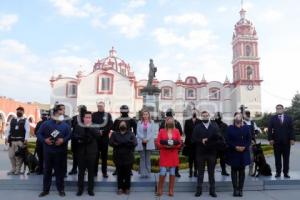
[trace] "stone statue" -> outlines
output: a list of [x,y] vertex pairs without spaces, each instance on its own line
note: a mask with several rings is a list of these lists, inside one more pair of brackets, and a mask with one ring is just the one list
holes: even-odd
[[151,87],[152,85],[153,80],[155,76],[155,74],[157,71],[157,67],[154,66],[153,59],[150,59],[149,69],[148,80],[147,87]]

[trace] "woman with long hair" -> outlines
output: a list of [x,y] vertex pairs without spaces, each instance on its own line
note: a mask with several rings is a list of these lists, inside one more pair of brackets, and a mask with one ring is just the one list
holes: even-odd
[[157,192],[157,196],[161,196],[163,194],[163,190],[165,179],[167,172],[169,172],[169,196],[173,196],[174,194],[175,176],[175,170],[179,165],[179,157],[178,152],[182,144],[181,137],[178,129],[175,128],[175,123],[173,118],[167,118],[166,120],[165,127],[159,131],[156,143],[158,148],[159,148],[160,154],[160,159],[159,163],[160,169],[158,187]]
[[154,123],[151,119],[150,116],[150,112],[147,110],[143,110],[142,113],[142,117],[140,121],[138,122],[137,127],[137,144],[136,151],[138,151],[140,155],[140,165],[139,172],[142,178],[147,178],[150,176],[151,170],[151,153],[155,148],[154,140],[155,134],[155,130]]

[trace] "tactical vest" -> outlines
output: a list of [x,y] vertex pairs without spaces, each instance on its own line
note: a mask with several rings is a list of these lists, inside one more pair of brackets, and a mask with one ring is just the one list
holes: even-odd
[[16,118],[14,118],[11,120],[10,127],[10,139],[13,141],[24,141],[26,132],[25,128],[26,118],[22,119],[21,118],[18,122]]

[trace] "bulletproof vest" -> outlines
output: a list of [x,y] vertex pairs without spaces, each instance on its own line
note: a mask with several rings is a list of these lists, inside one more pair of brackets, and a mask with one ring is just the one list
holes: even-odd
[[25,128],[26,118],[22,119],[21,118],[18,122],[16,118],[14,118],[11,120],[10,127],[10,136],[11,140],[23,140],[25,139],[25,135],[26,131]]

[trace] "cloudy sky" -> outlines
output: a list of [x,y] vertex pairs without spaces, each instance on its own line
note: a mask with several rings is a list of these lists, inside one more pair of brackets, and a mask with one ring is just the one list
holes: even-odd
[[[79,69],[89,74],[95,61],[108,55],[108,51],[114,46],[117,51],[118,56],[130,64],[138,79],[145,79],[147,75],[149,58],[153,58],[159,71],[157,75],[159,80],[167,79],[176,80],[180,72],[182,79],[189,75],[196,76],[199,80],[204,75],[208,81],[216,80],[224,82],[226,74],[232,81],[232,69],[231,62],[232,56],[231,41],[234,24],[239,20],[240,0],[111,0],[30,0],[0,0],[0,95],[24,101],[38,101],[44,103],[49,103],[50,95],[49,79],[52,74],[56,75],[60,74],[74,76]],[[259,37],[259,55],[261,59],[262,92],[263,111],[272,111],[275,104],[280,103],[288,106],[293,96],[299,89],[300,66],[298,59],[300,55],[300,19],[299,14],[300,2],[296,0],[244,0],[244,7],[247,11],[246,17],[254,23]]]

